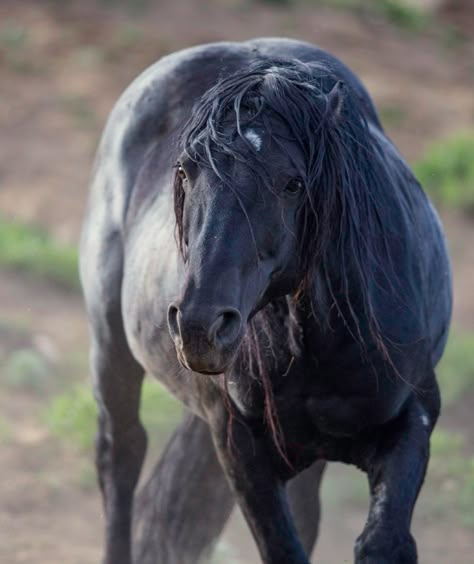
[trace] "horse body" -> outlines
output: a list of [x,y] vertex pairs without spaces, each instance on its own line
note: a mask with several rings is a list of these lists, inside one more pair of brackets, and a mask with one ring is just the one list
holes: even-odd
[[[122,96],[111,115],[99,150],[81,247],[81,274],[91,326],[95,387],[100,409],[98,464],[109,523],[107,562],[130,562],[130,503],[146,445],[137,412],[143,370],[161,380],[191,411],[209,424],[218,458],[249,523],[265,562],[306,562],[279,486],[320,459],[352,462],[368,472],[373,504],[367,526],[356,547],[357,563],[416,562],[416,550],[408,530],[411,514],[425,471],[429,435],[439,413],[439,398],[433,370],[445,346],[451,307],[450,276],[442,230],[433,208],[383,131],[368,93],[352,72],[326,52],[301,42],[274,39],[196,47],[164,58],[135,81]],[[236,273],[235,257],[255,253],[248,237],[242,249],[240,235],[246,220],[233,199],[229,215],[229,195],[217,187],[204,204],[195,196],[194,232],[198,234],[187,265],[183,263],[175,239],[175,213],[173,201],[174,164],[183,126],[189,121],[194,105],[217,81],[228,79],[241,69],[272,58],[314,63],[327,71],[330,81],[341,80],[349,87],[377,150],[373,157],[382,161],[391,187],[370,196],[384,198],[388,237],[379,243],[393,262],[373,263],[363,291],[360,287],[360,266],[352,257],[360,251],[350,245],[341,253],[341,240],[327,241],[323,266],[317,267],[306,294],[296,300],[292,276],[260,290],[262,276],[273,281],[282,269],[264,270],[273,258],[262,257],[257,269],[242,263],[249,289],[236,292],[243,273]],[[225,368],[225,380],[208,374],[217,371],[246,323],[250,332]],[[258,127],[244,130],[255,152],[265,153],[266,137]],[[212,330],[224,342],[221,356],[215,355],[200,333]],[[265,221],[266,202],[250,202],[248,222]],[[248,183],[248,175],[237,162],[232,171],[236,184]],[[200,171],[194,182],[216,183],[213,170]],[[200,311],[217,307],[226,309],[211,322]],[[383,517],[400,519],[400,526],[389,532]],[[253,242],[256,248],[270,235],[257,233]],[[390,444],[411,443],[404,455],[401,448],[390,449]],[[397,499],[397,490],[406,486],[405,500]],[[300,158],[289,152],[288,169]],[[333,108],[337,118],[340,104],[337,91]],[[285,265],[293,265],[293,253],[289,251]],[[225,239],[226,255],[218,254]],[[341,259],[347,267],[341,276]],[[422,443],[421,451],[412,445]]]

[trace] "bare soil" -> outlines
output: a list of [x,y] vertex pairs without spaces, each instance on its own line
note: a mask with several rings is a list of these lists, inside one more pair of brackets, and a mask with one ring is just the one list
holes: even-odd
[[[305,2],[291,10],[238,0],[164,0],[140,13],[126,2],[112,9],[113,3],[38,1],[6,2],[0,5],[0,214],[42,225],[62,241],[77,242],[93,153],[107,115],[115,99],[132,78],[161,55],[187,45],[222,39],[236,40],[268,35],[287,35],[315,42],[335,53],[361,75],[375,99],[390,134],[409,160],[417,159],[432,140],[474,124],[474,49],[471,43],[449,49],[438,34],[414,35],[360,15],[322,9]],[[92,460],[74,447],[51,437],[41,415],[51,397],[8,386],[0,382],[0,414],[10,425],[11,435],[0,441],[0,562],[36,564],[91,563],[100,561],[102,516],[98,492],[91,477]],[[81,299],[48,284],[0,270],[0,351],[30,346],[51,355],[59,366],[68,366],[69,359],[87,352],[87,332]],[[474,534],[441,512],[435,516],[417,512],[414,526],[423,564],[474,563]],[[460,328],[474,332],[474,222],[454,213],[443,214],[453,260],[455,288],[454,324]],[[361,504],[339,502],[326,490],[321,539],[314,561],[332,564],[352,561],[352,546],[367,516]],[[220,562],[258,563],[253,543],[240,517],[231,521],[224,540],[231,556],[223,556]],[[472,394],[446,414],[446,425],[473,438]],[[26,30],[26,36],[16,41],[4,37],[5,25]],[[330,473],[343,483],[355,472],[336,465]],[[88,377],[73,372],[61,374],[63,386]]]

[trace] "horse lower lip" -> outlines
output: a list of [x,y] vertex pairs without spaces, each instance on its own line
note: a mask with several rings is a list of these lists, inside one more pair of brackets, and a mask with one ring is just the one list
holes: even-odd
[[217,376],[222,374],[224,372],[220,371],[219,372],[213,371],[211,371],[199,370],[199,374],[200,373],[204,375],[213,376]]

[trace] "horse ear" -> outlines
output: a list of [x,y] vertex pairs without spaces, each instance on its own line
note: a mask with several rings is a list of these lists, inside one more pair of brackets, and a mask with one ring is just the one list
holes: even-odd
[[346,90],[344,82],[340,81],[337,81],[332,89],[327,96],[328,105],[327,106],[327,110],[330,115],[335,122],[338,122],[341,116],[342,110],[346,95]]

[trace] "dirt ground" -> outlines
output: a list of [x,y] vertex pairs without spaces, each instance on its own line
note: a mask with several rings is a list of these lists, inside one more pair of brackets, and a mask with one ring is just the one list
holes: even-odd
[[[474,42],[450,46],[437,31],[416,35],[369,17],[321,8],[304,2],[289,11],[284,8],[242,0],[165,0],[157,2],[32,1],[4,2],[0,7],[0,215],[41,225],[63,242],[77,242],[93,153],[107,115],[115,99],[134,76],[161,55],[184,46],[216,40],[285,35],[312,41],[334,52],[360,74],[376,101],[389,133],[409,161],[417,159],[432,140],[470,126],[474,123]],[[41,416],[49,396],[0,385],[0,415],[12,425],[12,434],[0,442],[0,562],[7,564],[86,564],[100,561],[102,515],[98,492],[91,478],[91,457],[51,436]],[[81,297],[24,276],[0,270],[0,350],[26,346],[36,347],[60,367],[72,367],[59,372],[64,386],[86,379],[87,335]],[[324,491],[324,512],[320,540],[314,561],[328,564],[351,562],[353,542],[363,526],[366,515],[363,504],[344,503],[333,493],[357,471],[334,465]],[[434,516],[421,509],[415,516],[414,529],[418,541],[421,564],[474,563],[474,534],[441,511]],[[474,332],[474,222],[454,213],[442,214],[453,259],[455,290],[454,326]],[[251,564],[259,561],[243,521],[237,514],[229,525],[219,550],[218,563]],[[472,394],[443,415],[446,427],[462,431],[474,455],[474,421],[471,416]]]

